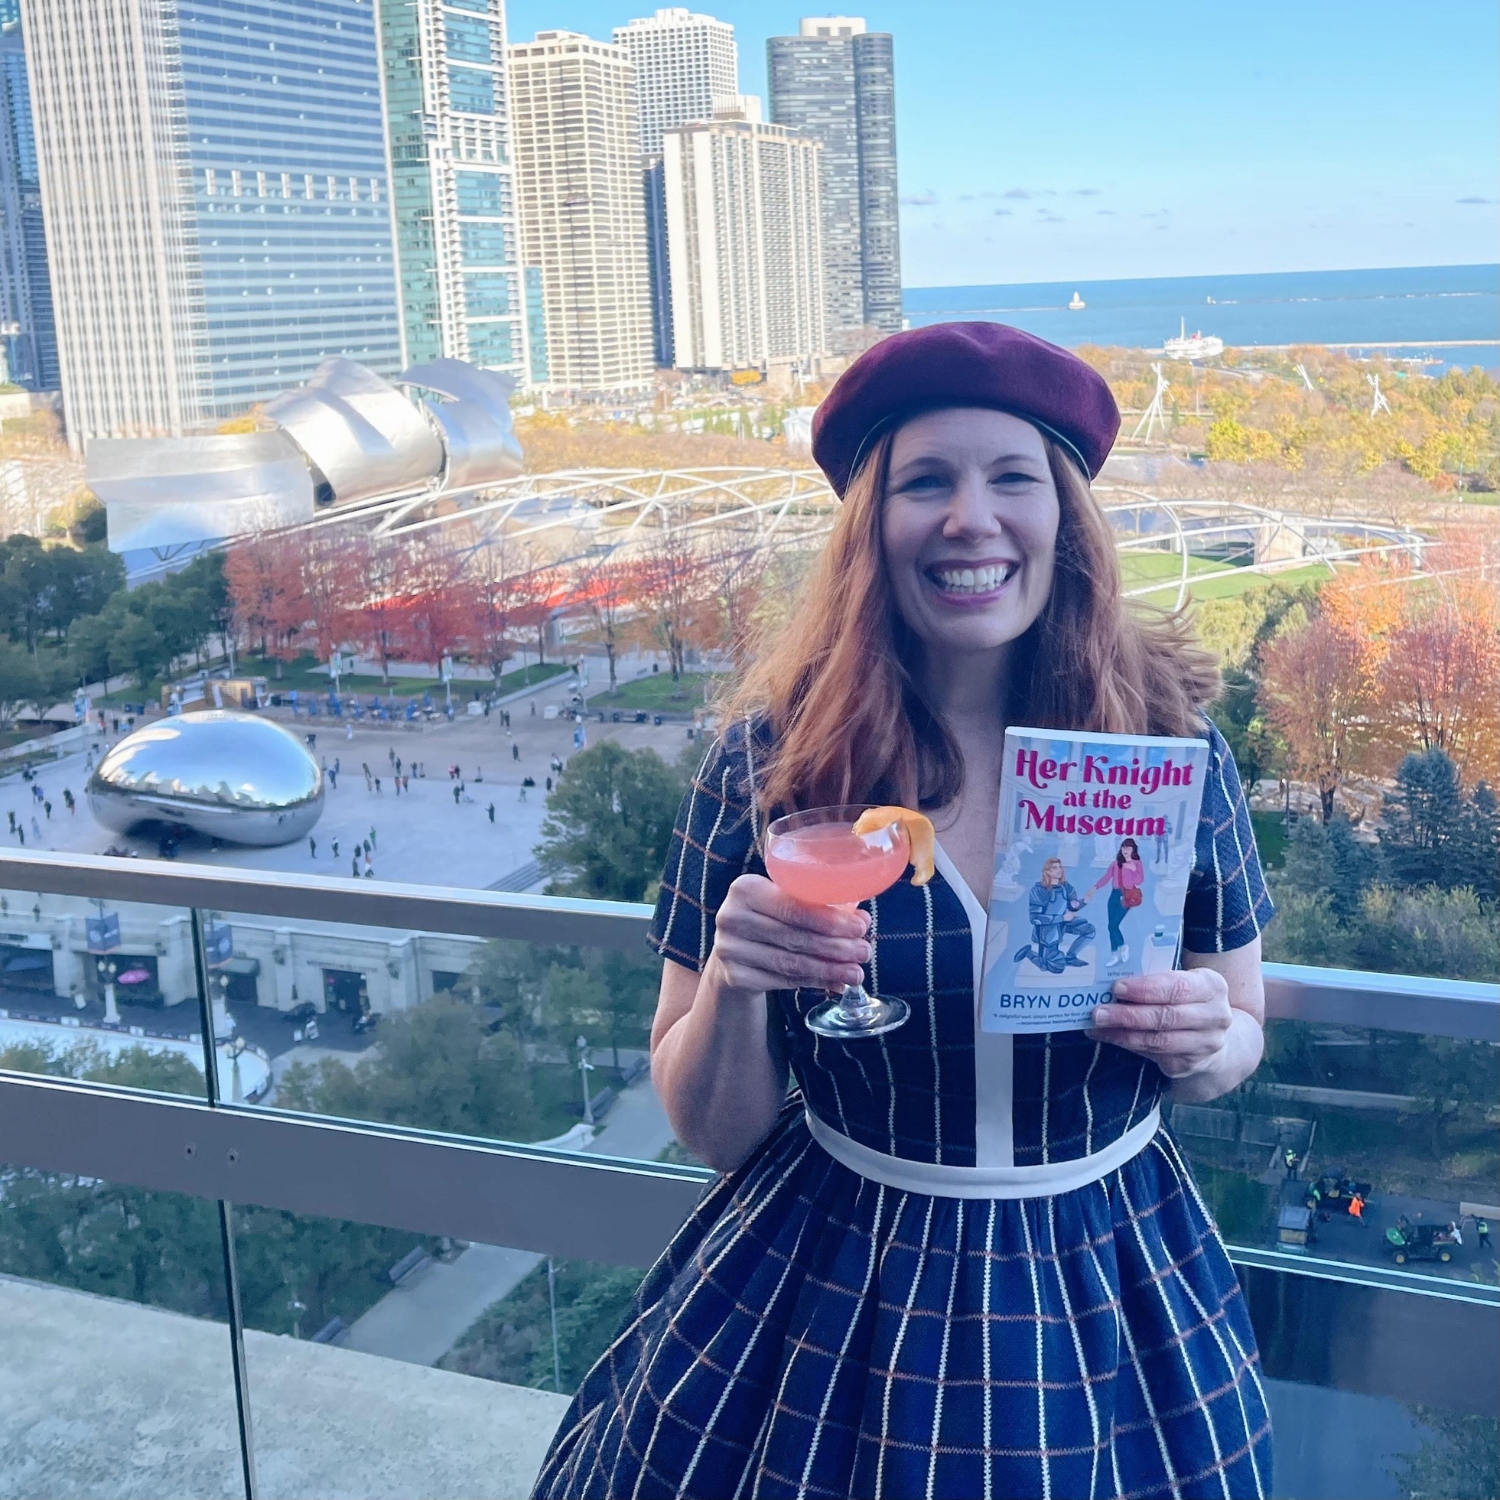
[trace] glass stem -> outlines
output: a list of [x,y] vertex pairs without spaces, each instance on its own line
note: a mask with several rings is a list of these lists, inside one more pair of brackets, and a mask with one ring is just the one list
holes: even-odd
[[845,1012],[851,1016],[862,1018],[873,1017],[879,1009],[878,1003],[870,996],[862,984],[847,984],[839,1001]]

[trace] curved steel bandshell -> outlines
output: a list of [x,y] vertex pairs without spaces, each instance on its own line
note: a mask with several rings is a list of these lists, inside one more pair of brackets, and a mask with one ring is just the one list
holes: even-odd
[[441,429],[448,457],[442,485],[444,490],[467,489],[513,477],[522,472],[522,453],[514,432],[509,398],[516,385],[513,377],[485,370],[459,360],[444,358],[408,368],[397,379],[404,385],[451,398],[447,401],[423,402]]
[[264,415],[279,424],[328,481],[336,501],[344,502],[421,486],[435,479],[444,464],[443,444],[425,416],[395,386],[351,359],[333,358],[322,362],[306,386],[274,398],[265,405]]

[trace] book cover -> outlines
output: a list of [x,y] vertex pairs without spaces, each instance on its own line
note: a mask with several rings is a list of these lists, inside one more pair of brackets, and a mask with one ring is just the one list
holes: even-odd
[[989,898],[981,1021],[986,1032],[1024,1032],[1084,1029],[1095,1006],[1111,1002],[1114,979],[1172,970],[1177,964],[1186,891],[1193,865],[1208,746],[1206,740],[1011,728],[1006,734],[994,877]]

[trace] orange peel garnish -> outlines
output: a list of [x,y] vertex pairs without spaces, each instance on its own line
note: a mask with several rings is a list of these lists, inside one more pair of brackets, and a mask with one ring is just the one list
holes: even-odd
[[855,822],[853,830],[856,835],[871,834],[896,822],[904,827],[909,841],[911,862],[914,868],[912,883],[919,887],[929,882],[935,873],[935,833],[932,822],[923,814],[901,806],[881,806],[866,810]]

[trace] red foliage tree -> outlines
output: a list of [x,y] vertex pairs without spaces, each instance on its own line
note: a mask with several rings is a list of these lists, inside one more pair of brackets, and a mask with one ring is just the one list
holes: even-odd
[[282,532],[249,536],[228,550],[225,560],[225,575],[235,627],[253,645],[258,640],[262,654],[280,661],[292,659],[301,648],[296,641],[309,622],[310,610],[302,568],[300,539]]
[[1317,785],[1324,823],[1332,818],[1337,790],[1346,776],[1367,766],[1373,736],[1374,685],[1367,642],[1328,613],[1322,612],[1269,641],[1261,650],[1261,699],[1267,715],[1286,743],[1291,774]]

